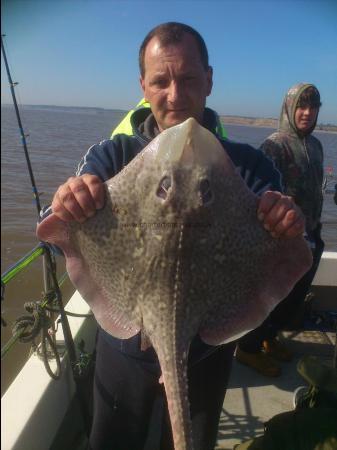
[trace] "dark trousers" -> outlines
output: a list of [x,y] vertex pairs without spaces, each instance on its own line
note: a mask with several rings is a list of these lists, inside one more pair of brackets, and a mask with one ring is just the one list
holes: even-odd
[[[146,450],[173,450],[171,430],[163,384],[159,384],[160,369],[157,363],[152,364],[126,355],[115,348],[99,332],[96,349],[97,354],[94,387],[94,412],[93,423],[90,438],[90,449],[95,450],[142,450],[146,446]],[[188,369],[189,397],[195,450],[210,450],[214,448],[216,442],[219,419],[230,373],[235,343],[220,346],[211,354]]]
[[288,296],[278,304],[268,317],[261,325],[244,336],[238,342],[239,348],[245,352],[254,353],[261,351],[263,341],[274,339],[279,331],[286,328],[291,322],[292,318],[296,317],[303,307],[304,301],[309,290],[317,270],[324,248],[324,243],[320,237],[320,229],[315,234],[315,241],[316,245],[313,254],[313,263],[311,268],[296,284]]

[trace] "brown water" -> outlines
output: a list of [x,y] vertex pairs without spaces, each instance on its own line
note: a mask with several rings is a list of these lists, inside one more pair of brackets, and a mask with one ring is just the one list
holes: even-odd
[[[29,134],[27,142],[37,186],[41,196],[42,205],[49,204],[57,187],[75,172],[79,160],[91,145],[109,137],[112,129],[121,119],[125,113],[119,111],[107,110],[84,109],[23,107],[21,111],[25,132]],[[37,214],[14,110],[11,106],[2,107],[1,140],[2,151],[1,156],[1,269],[2,273],[38,243],[35,234]],[[5,299],[2,303],[2,314],[8,325],[1,328],[2,346],[11,336],[11,323],[19,316],[25,313],[23,306],[25,302],[40,299],[43,286],[41,267],[42,263],[41,258],[6,287]],[[25,362],[29,352],[29,344],[17,344],[12,351],[7,354],[2,364],[1,392],[4,392],[15,375]],[[323,214],[324,227],[323,232],[327,250],[337,250],[337,208],[330,195],[325,198]],[[267,128],[226,125],[229,139],[249,143],[256,147],[274,130]],[[323,144],[325,155],[325,165],[334,167],[335,183],[337,176],[337,134],[319,132],[317,136]],[[68,299],[73,289],[68,281],[62,288],[64,298]],[[58,258],[58,270],[60,274],[64,271],[63,258]]]

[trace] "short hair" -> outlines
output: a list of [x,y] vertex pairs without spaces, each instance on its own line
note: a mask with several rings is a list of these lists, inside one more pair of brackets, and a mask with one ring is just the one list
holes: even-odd
[[207,71],[209,67],[209,60],[207,48],[203,38],[197,31],[188,25],[176,22],[167,22],[157,26],[148,33],[140,46],[139,55],[139,67],[141,76],[144,77],[145,73],[145,67],[144,60],[146,48],[149,42],[153,37],[157,37],[162,45],[165,46],[182,42],[184,34],[187,33],[193,36],[199,49],[200,57],[203,66]]
[[297,107],[303,108],[309,106],[310,106],[314,108],[319,108],[322,104],[320,100],[320,94],[318,90],[315,86],[310,86],[304,90],[301,94],[297,102],[296,108]]

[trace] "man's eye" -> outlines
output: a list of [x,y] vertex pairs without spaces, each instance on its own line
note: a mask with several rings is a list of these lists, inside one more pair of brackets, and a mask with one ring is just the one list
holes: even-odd
[[158,80],[154,80],[152,83],[153,86],[162,87],[164,87],[166,84],[166,80],[164,79],[156,79]]

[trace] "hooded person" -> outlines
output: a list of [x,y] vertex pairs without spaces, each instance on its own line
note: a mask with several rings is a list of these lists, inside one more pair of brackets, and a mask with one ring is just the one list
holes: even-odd
[[319,90],[311,83],[301,83],[290,88],[284,99],[280,116],[278,130],[272,134],[262,143],[261,148],[264,153],[272,159],[282,176],[284,191],[287,195],[292,197],[297,205],[301,208],[306,220],[306,232],[313,254],[313,264],[311,268],[296,285],[287,298],[280,303],[262,325],[239,340],[236,356],[238,361],[251,367],[266,376],[278,376],[281,372],[281,367],[274,361],[289,361],[292,355],[286,347],[280,344],[276,337],[279,331],[286,328],[297,328],[303,325],[304,313],[304,302],[319,264],[324,247],[324,243],[321,238],[321,216],[323,201],[323,150],[321,142],[311,134],[315,128],[321,104]]
[[306,219],[306,229],[310,240],[314,242],[320,233],[321,226],[320,222],[323,200],[322,190],[323,180],[323,149],[321,143],[312,133],[316,125],[319,111],[321,105],[319,92],[314,85],[307,83],[300,83],[291,88],[288,92],[284,100],[280,117],[278,131],[269,136],[262,144],[261,148],[274,162],[281,173],[286,194],[292,196],[297,204],[302,210]]

